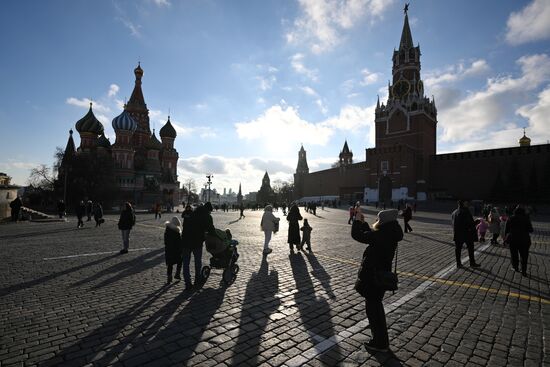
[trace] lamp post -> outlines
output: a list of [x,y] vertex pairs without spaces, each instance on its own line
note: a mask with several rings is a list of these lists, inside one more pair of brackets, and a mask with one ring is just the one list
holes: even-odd
[[213,176],[212,174],[208,174],[207,176],[206,174],[208,189],[208,201],[210,201],[210,189],[212,181]]

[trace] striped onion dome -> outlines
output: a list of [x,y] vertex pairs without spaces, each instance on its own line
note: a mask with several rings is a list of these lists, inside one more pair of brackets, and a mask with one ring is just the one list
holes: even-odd
[[92,110],[92,103],[90,103],[90,108],[87,114],[82,118],[76,122],[75,126],[76,130],[80,133],[92,133],[98,135],[102,134],[104,130],[103,126],[99,120],[95,116]]
[[111,144],[108,138],[105,137],[104,133],[103,133],[99,136],[97,144],[99,146],[97,147],[110,148],[111,146]]
[[122,130],[131,131],[132,133],[136,130],[138,126],[137,124],[132,117],[128,114],[126,110],[123,111],[123,112],[112,120],[112,125],[114,130]]
[[148,150],[161,150],[162,148],[162,144],[157,138],[155,135],[154,129],[151,137],[145,146]]
[[161,138],[165,137],[170,138],[176,138],[176,131],[172,125],[170,121],[170,116],[168,116],[168,120],[164,126],[160,129],[159,134]]

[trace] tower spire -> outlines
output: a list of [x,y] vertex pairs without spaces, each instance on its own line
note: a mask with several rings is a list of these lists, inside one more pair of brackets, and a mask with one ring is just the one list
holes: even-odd
[[408,19],[408,8],[409,4],[407,3],[405,6],[404,11],[405,15],[403,28],[401,38],[399,49],[400,51],[403,50],[407,50],[413,47],[412,33],[411,32]]

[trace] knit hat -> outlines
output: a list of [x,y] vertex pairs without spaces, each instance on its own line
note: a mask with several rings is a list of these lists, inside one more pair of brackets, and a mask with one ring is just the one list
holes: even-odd
[[387,209],[389,210],[384,210],[380,211],[377,215],[378,220],[377,221],[373,226],[374,228],[392,221],[396,221],[398,217],[398,210],[396,209]]
[[165,222],[165,226],[179,233],[183,232],[182,231],[182,226],[181,222],[178,217],[174,216],[170,221]]

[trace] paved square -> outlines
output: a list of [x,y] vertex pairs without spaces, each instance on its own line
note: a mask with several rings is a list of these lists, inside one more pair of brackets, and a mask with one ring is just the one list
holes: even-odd
[[[262,261],[263,234],[260,230],[261,211],[245,211],[246,218],[238,220],[239,212],[212,213],[217,228],[230,228],[239,241],[240,271],[234,284],[228,287],[221,285],[221,270],[214,270],[201,291],[183,292],[183,282],[166,283],[163,241],[163,222],[171,216],[165,214],[160,222],[148,214],[138,215],[138,223],[131,232],[130,254],[120,256],[121,237],[116,225],[117,216],[106,216],[107,222],[100,228],[94,228],[89,221],[83,229],[77,229],[74,219],[66,223],[21,223],[0,225],[0,366],[58,365],[77,366],[136,365],[243,366],[320,366],[380,366],[533,366],[550,365],[550,223],[536,221],[531,250],[529,277],[511,271],[508,249],[501,246],[475,244],[481,269],[455,269],[449,214],[418,212],[411,223],[415,232],[406,235],[399,248],[400,289],[394,294],[388,293],[384,299],[393,354],[370,355],[361,344],[370,338],[363,300],[353,289],[358,264],[365,246],[352,240],[345,210],[327,209],[315,216],[301,212],[311,223],[313,253],[290,255],[286,241],[287,221],[281,220],[281,230],[272,240],[274,252]],[[368,210],[367,220],[373,223],[374,211]],[[203,264],[211,257],[204,251]]]

